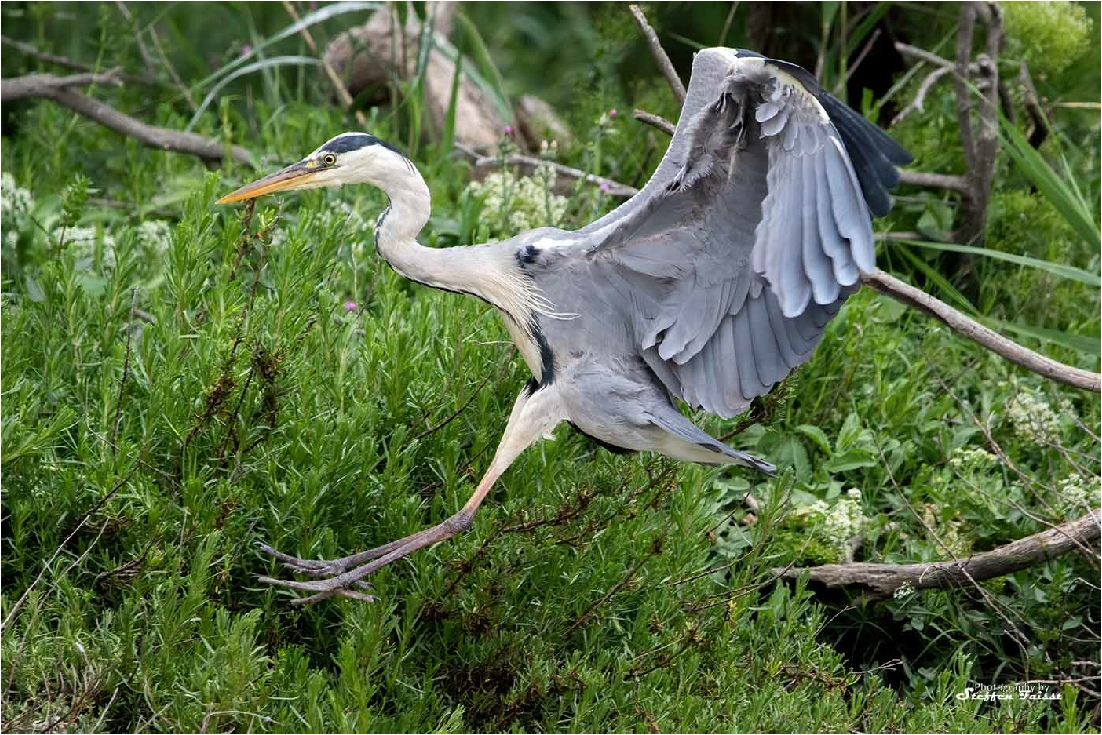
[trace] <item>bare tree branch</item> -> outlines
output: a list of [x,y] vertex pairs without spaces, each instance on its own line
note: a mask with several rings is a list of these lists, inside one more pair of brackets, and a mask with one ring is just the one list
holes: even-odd
[[1068,366],[1032,351],[991,330],[921,290],[878,269],[862,278],[865,284],[876,290],[935,318],[957,333],[975,342],[985,348],[1018,365],[1049,379],[1096,393],[1102,392],[1102,374],[1092,372]]
[[1040,104],[1039,97],[1028,68],[1026,62],[1022,61],[1020,65],[1018,81],[1023,90],[1023,104],[1034,126],[1028,138],[1030,145],[1035,149],[1039,148],[1049,136],[1049,122]]
[[900,183],[905,185],[952,190],[964,193],[968,191],[968,185],[966,180],[963,176],[914,171],[907,169],[898,169]]
[[915,95],[914,99],[897,114],[890,123],[889,127],[893,127],[907,117],[911,112],[923,110],[925,98],[936,82],[946,75],[953,72],[952,66],[943,66],[935,69],[929,74],[928,74],[920,85]]
[[1099,520],[1102,509],[1094,509],[1084,517],[962,560],[910,564],[853,563],[824,565],[806,568],[791,568],[776,570],[777,577],[794,579],[806,574],[813,585],[832,590],[847,590],[859,592],[869,601],[885,600],[906,584],[915,589],[945,589],[1006,575],[1030,567],[1088,544],[1096,544],[1100,536]]
[[629,9],[645,38],[659,68],[669,84],[679,103],[684,103],[686,96],[686,88],[677,74],[668,56],[662,46],[656,33],[647,21],[639,7],[635,5],[629,5]]
[[[458,152],[473,164],[477,178],[489,171],[502,168],[502,163],[506,168],[515,167],[530,175],[545,160],[535,157],[514,153],[501,158],[484,155],[472,149],[457,144],[455,147]],[[583,180],[587,183],[600,186],[611,196],[617,198],[629,198],[638,193],[638,189],[605,177],[587,173],[581,170],[559,164],[554,164],[557,176],[569,181]]]
[[[31,44],[0,35],[0,44],[11,47],[21,53],[37,60],[71,69],[76,71],[89,72],[97,71],[94,66],[73,61],[66,57],[56,55],[41,51]],[[125,83],[131,83],[147,85],[160,85],[159,81],[154,78],[122,72],[117,73],[119,80]]]
[[88,86],[98,84],[120,85],[120,78],[116,69],[102,72],[92,72],[61,76],[45,73],[37,73],[24,76],[0,80],[0,102],[5,103],[27,97],[47,97],[55,91],[73,86]]
[[[965,177],[969,186],[961,207],[961,225],[956,234],[956,239],[970,244],[981,240],[986,228],[986,215],[998,146],[998,89],[999,79],[997,61],[1002,32],[1001,11],[995,3],[988,7],[976,2],[967,2],[962,7],[956,47],[956,72],[954,76],[958,123],[967,170]],[[973,38],[976,19],[982,13],[987,21],[986,36],[986,52],[977,58],[977,85],[981,91],[975,123],[973,123],[973,92],[968,80],[970,70]]]
[[36,74],[16,78],[0,80],[0,103],[23,98],[35,98],[48,99],[99,123],[116,132],[136,139],[146,146],[163,150],[193,154],[207,161],[221,161],[228,154],[241,163],[251,164],[251,154],[241,146],[226,147],[221,141],[201,135],[147,124],[70,87],[98,83],[119,83],[117,75],[110,72],[103,74],[90,73],[60,77],[50,74]]
[[633,118],[656,128],[664,132],[669,135],[673,135],[676,129],[675,124],[658,115],[653,114],[636,108],[633,112]]

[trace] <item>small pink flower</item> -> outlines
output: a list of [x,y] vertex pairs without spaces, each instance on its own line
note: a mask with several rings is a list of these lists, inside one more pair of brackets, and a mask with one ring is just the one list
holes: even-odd
[[351,301],[351,300],[344,303],[344,309],[349,312],[354,312],[358,310],[358,305],[355,301]]
[[246,56],[252,53],[252,46],[249,44],[243,44],[241,51],[241,55]]
[[513,127],[510,125],[505,125],[503,129],[504,134],[510,137],[513,133]]
[[613,119],[617,116],[617,112],[615,108],[611,108],[608,113],[608,118]]
[[611,187],[608,182],[602,181],[599,185],[599,190],[603,192],[611,192]]

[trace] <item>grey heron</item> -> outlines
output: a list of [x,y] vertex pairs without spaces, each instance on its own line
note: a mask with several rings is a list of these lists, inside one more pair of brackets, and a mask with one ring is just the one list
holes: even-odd
[[264,582],[310,593],[298,602],[311,602],[335,595],[370,600],[364,579],[379,568],[466,530],[493,485],[523,451],[565,421],[610,448],[654,451],[679,460],[715,465],[731,463],[773,473],[774,466],[714,439],[681,414],[677,401],[726,417],[734,417],[810,357],[827,324],[875,264],[871,216],[884,216],[892,205],[887,191],[899,181],[895,165],[910,163],[911,156],[881,130],[822,89],[805,69],[747,51],[718,48],[697,52],[681,116],[665,157],[643,190],[614,211],[576,232],[543,227],[497,243],[445,248],[422,247],[415,239],[430,217],[430,191],[414,165],[394,147],[366,133],[339,134],[299,162],[224,196],[218,203],[235,202],[274,192],[363,183],[380,188],[390,200],[374,228],[377,254],[402,276],[433,288],[477,296],[497,309],[533,376],[518,395],[492,461],[467,503],[443,523],[374,549],[335,560],[304,560],[263,545],[263,549],[296,573],[315,578],[307,581],[260,578]]

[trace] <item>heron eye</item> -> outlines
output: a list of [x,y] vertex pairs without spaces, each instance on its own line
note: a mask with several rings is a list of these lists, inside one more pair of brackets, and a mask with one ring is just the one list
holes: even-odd
[[336,156],[331,153],[326,153],[322,158],[323,163],[327,166],[331,166],[335,165],[336,161]]

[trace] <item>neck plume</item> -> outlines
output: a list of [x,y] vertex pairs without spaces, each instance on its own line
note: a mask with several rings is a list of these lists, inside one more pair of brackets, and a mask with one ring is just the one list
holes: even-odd
[[372,182],[388,196],[389,204],[376,222],[375,243],[377,252],[393,269],[405,278],[437,289],[475,295],[508,314],[517,324],[527,327],[534,313],[545,310],[545,302],[517,265],[511,251],[496,244],[443,248],[429,248],[418,243],[416,237],[427,222],[431,211],[431,194],[421,175],[411,164],[398,172],[392,171],[382,180]]

